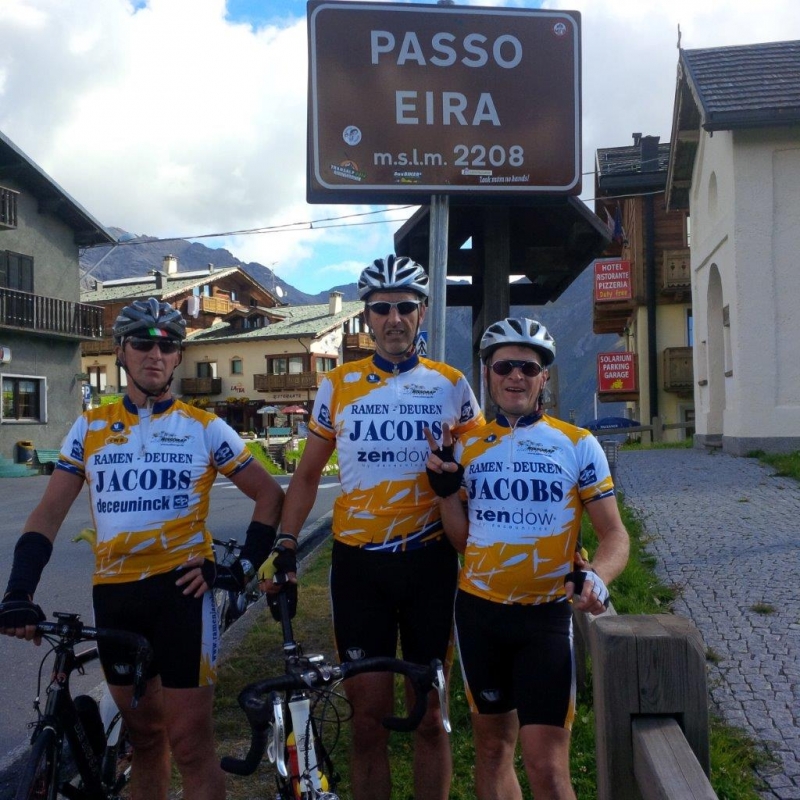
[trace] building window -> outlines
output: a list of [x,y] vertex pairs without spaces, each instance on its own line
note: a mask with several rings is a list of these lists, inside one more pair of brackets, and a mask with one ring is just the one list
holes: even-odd
[[32,257],[9,251],[0,251],[0,287],[33,293],[33,261]]
[[276,357],[268,359],[268,372],[271,374],[299,374],[303,372],[303,356],[290,356],[288,357]]
[[315,367],[317,372],[324,373],[331,371],[337,366],[337,359],[330,357],[321,357],[317,356],[315,359]]
[[46,395],[45,379],[41,378],[4,376],[2,380],[3,401],[2,412],[2,422],[9,422],[23,421],[28,422],[45,422],[44,407],[44,399]]
[[216,362],[198,362],[196,365],[196,378],[217,378],[217,366]]
[[105,393],[107,386],[106,367],[102,366],[91,366],[87,369],[89,376],[89,381],[94,393]]
[[687,331],[686,329],[687,337],[687,346],[692,348],[693,344],[693,313],[690,307],[687,311]]
[[233,358],[231,361],[231,375],[243,375],[243,362],[241,358]]

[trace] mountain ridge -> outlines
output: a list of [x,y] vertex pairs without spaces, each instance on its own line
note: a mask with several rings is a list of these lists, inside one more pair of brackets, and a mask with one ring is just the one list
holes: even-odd
[[[357,300],[356,283],[339,284],[312,294],[301,291],[279,277],[268,267],[257,262],[243,262],[224,248],[210,248],[203,244],[180,239],[166,241],[143,235],[135,235],[118,228],[110,228],[120,241],[114,245],[86,249],[80,254],[81,286],[89,289],[92,278],[102,281],[147,275],[162,268],[164,256],[173,255],[178,259],[179,273],[206,269],[210,263],[219,268],[239,267],[263,286],[274,293],[280,288],[283,293],[282,300],[293,305],[326,303],[331,291],[341,291],[345,300]],[[592,331],[592,270],[586,268],[557,300],[544,306],[512,307],[511,314],[535,318],[548,328],[556,340],[559,373],[560,415],[567,420],[572,417],[580,424],[586,424],[595,417],[596,353],[622,349],[619,337],[611,334],[595,335]],[[469,376],[472,362],[471,352],[472,332],[471,310],[467,307],[449,307],[446,313],[447,338],[445,352],[445,360]],[[622,416],[624,404],[615,403],[598,406],[598,416]]]

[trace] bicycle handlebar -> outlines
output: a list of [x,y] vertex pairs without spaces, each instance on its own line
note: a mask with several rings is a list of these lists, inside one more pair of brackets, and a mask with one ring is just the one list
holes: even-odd
[[294,690],[319,689],[324,688],[356,675],[369,672],[390,672],[404,675],[410,680],[415,694],[414,705],[407,717],[386,716],[382,721],[385,727],[396,731],[407,732],[415,730],[421,721],[427,708],[427,694],[433,688],[437,688],[443,694],[444,673],[440,660],[434,660],[428,667],[389,657],[372,657],[342,664],[316,664],[304,669],[249,684],[239,694],[238,701],[246,716],[251,728],[250,750],[243,760],[227,756],[222,759],[221,766],[224,771],[243,776],[252,774],[262,759],[268,740],[267,730],[273,718],[273,703],[271,699],[274,693]]
[[[146,671],[153,654],[149,642],[143,637],[131,632],[88,626],[81,622],[76,615],[70,614],[59,615],[58,611],[55,615],[59,621],[42,621],[37,624],[37,634],[54,636],[73,646],[84,641],[108,642],[125,647],[135,654],[132,708],[136,707],[140,698],[144,695],[147,681]],[[76,656],[78,663],[83,663],[93,657],[91,650]]]

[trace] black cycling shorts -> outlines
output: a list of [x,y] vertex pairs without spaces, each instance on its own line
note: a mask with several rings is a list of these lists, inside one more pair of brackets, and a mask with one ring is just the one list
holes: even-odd
[[553,602],[536,605],[507,604],[495,603],[459,590],[455,605],[456,640],[471,711],[483,714],[503,713],[516,709],[521,726],[533,724],[553,725],[571,730],[575,712],[575,693],[576,689],[571,606],[565,602]]
[[425,547],[405,552],[377,552],[335,542],[333,546],[330,586],[335,638],[340,662],[375,656],[397,657],[398,634],[403,658],[414,663],[429,664],[435,657],[448,664],[452,652],[453,606],[458,574],[458,555],[447,540],[442,539]]
[[[93,600],[96,626],[130,631],[144,636],[152,645],[154,656],[147,673],[149,679],[159,674],[163,686],[170,688],[192,688],[214,684],[216,680],[216,663],[219,646],[219,629],[212,592],[206,591],[201,598],[183,595],[183,588],[174,584],[182,572],[175,570],[132,582],[94,585]],[[131,685],[133,680],[131,653],[124,648],[109,643],[98,643],[98,649],[107,682],[113,685]]]

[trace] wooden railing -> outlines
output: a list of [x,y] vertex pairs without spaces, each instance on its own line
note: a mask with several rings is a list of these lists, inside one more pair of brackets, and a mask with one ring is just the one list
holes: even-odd
[[200,310],[203,312],[225,315],[232,311],[233,305],[228,299],[215,297],[200,296]]
[[205,377],[207,378],[181,378],[181,393],[187,395],[213,395],[220,394],[222,390],[222,385],[221,378]]
[[110,354],[114,352],[114,339],[110,336],[105,336],[98,340],[82,342],[81,347],[81,352],[82,356],[92,356]]
[[316,389],[322,381],[326,373],[316,372],[304,372],[300,373],[274,374],[254,374],[254,390],[259,391],[275,391]]
[[585,656],[591,655],[593,680],[598,800],[718,800],[708,778],[710,762],[708,695],[705,662],[705,649],[699,633],[690,620],[672,615],[616,615],[612,606],[605,614],[595,618],[575,611],[576,655],[579,681],[585,678]]
[[361,350],[375,350],[375,344],[373,339],[369,333],[359,332],[360,333],[346,334],[344,338],[344,346],[346,350],[350,350],[354,349]]
[[693,368],[693,347],[673,347],[663,349],[663,364],[664,390],[668,392],[692,392],[694,383]]
[[39,335],[55,336],[73,339],[95,339],[101,337],[103,332],[103,307],[91,305],[4,288],[0,288],[0,328],[12,328]]

